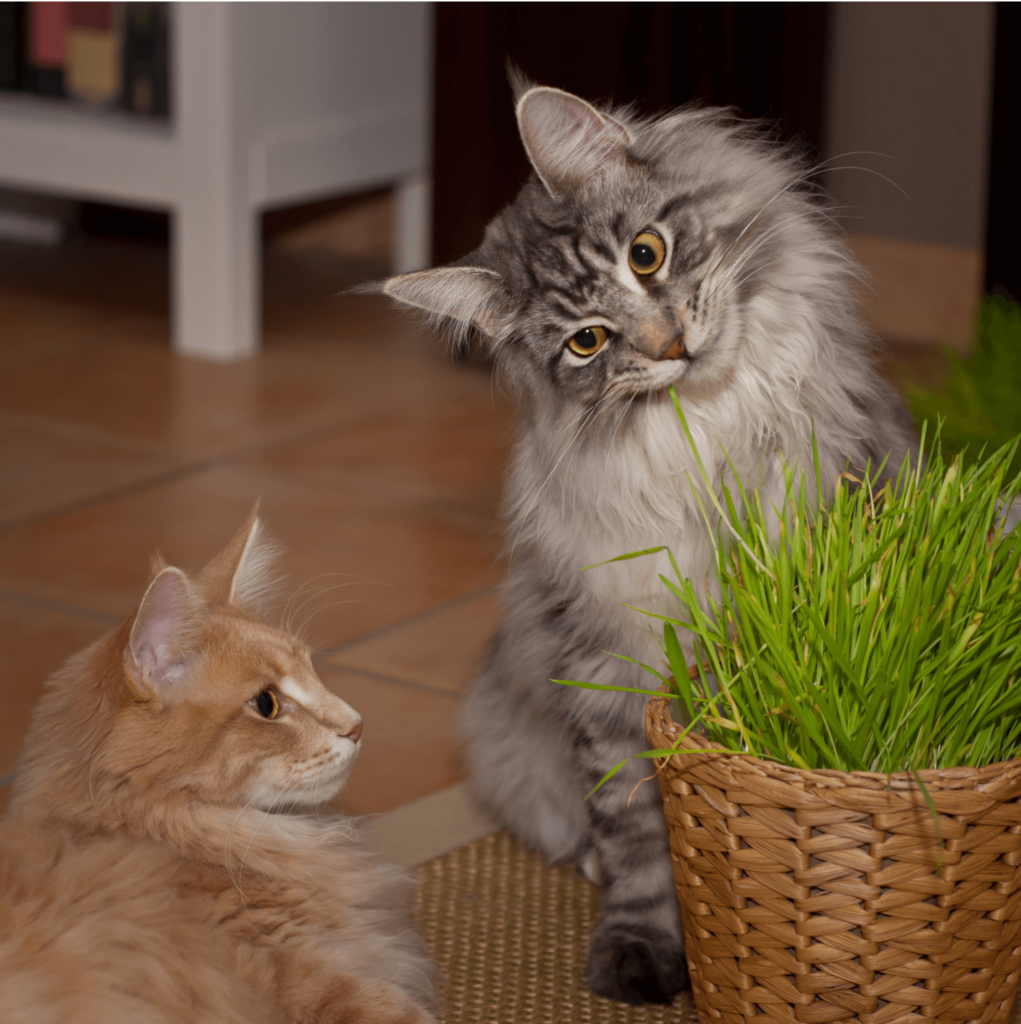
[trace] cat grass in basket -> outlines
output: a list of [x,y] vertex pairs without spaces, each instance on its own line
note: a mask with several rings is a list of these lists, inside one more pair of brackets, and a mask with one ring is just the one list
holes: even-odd
[[[686,715],[713,743],[797,768],[885,773],[986,765],[1017,756],[1021,747],[1021,545],[1016,531],[1008,528],[1021,480],[1005,481],[1018,441],[969,466],[966,453],[945,466],[936,441],[926,469],[905,462],[897,478],[875,491],[867,473],[862,481],[845,472],[830,506],[817,513],[822,494],[809,497],[789,468],[784,505],[767,509],[757,493],[725,487],[715,517],[718,591],[686,579],[662,580],[686,612],[684,619],[664,617],[664,650]],[[674,627],[681,627],[694,638],[692,665],[687,664]]]
[[845,480],[822,513],[789,471],[784,507],[768,508],[738,482],[705,510],[717,552],[718,590],[684,579],[662,579],[683,610],[662,623],[670,680],[649,666],[673,696],[675,722],[666,697],[652,698],[646,715],[664,799],[694,995],[702,1020],[741,1021],[762,1012],[779,1021],[962,1021],[1007,1024],[1021,970],[1021,540],[1006,524],[1021,482],[1005,480],[1017,441],[980,463],[944,465],[937,441],[927,469],[905,467],[877,493],[869,481]]
[[88,1024],[127,1022],[254,1024],[289,1021],[425,1024],[433,1020],[433,969],[409,916],[410,881],[364,854],[348,822],[273,812],[318,803],[340,791],[360,748],[361,718],[322,685],[301,642],[266,623],[257,612],[270,559],[255,513],[228,546],[194,578],[161,564],[137,611],[120,627],[68,661],[50,680],[34,716],[6,821],[0,824],[0,1002],[4,1022]]

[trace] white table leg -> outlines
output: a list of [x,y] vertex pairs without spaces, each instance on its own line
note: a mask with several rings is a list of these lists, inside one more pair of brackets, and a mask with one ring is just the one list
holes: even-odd
[[246,96],[238,77],[233,42],[236,14],[229,3],[176,4],[176,30],[180,39],[175,64],[174,121],[178,144],[178,201],[174,214],[172,245],[172,332],[175,351],[183,355],[221,361],[238,359],[253,354],[259,347],[260,308],[259,281],[260,244],[258,214],[249,202],[248,155],[244,140],[242,112]]
[[394,189],[394,226],[393,273],[400,274],[430,267],[431,260],[432,181],[429,176],[423,175],[403,180]]
[[217,202],[214,196],[196,197],[181,206],[174,215],[172,242],[172,332],[174,348],[179,354],[218,361],[230,361],[254,354],[260,346],[260,246],[258,214],[253,211],[239,210],[228,200]]

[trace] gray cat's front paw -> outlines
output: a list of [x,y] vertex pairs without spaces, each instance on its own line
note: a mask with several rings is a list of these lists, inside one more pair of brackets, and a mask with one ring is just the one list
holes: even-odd
[[688,973],[682,943],[665,932],[633,926],[626,928],[619,926],[597,930],[591,942],[585,973],[585,984],[596,994],[632,1005],[647,1003],[669,1004],[688,983]]

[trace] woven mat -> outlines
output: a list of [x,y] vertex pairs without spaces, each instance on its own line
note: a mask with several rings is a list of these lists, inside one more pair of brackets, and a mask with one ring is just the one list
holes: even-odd
[[681,995],[673,1007],[631,1007],[592,995],[581,983],[588,941],[598,918],[598,890],[577,875],[572,866],[551,867],[516,844],[503,832],[466,845],[417,869],[421,884],[418,903],[419,922],[445,976],[445,1024],[696,1024],[697,1018],[688,992]]

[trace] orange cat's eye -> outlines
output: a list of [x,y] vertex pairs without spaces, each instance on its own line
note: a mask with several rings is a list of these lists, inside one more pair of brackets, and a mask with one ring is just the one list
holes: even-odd
[[262,716],[267,719],[272,719],[276,717],[279,711],[279,704],[276,696],[273,690],[269,689],[263,691],[250,701],[249,704],[257,709]]
[[568,348],[577,355],[585,357],[593,355],[600,350],[607,341],[608,333],[606,329],[601,326],[593,326],[582,329],[569,339]]
[[641,232],[632,242],[629,252],[629,265],[634,272],[642,276],[652,274],[662,266],[666,255],[666,246],[662,239],[656,233],[649,231]]

